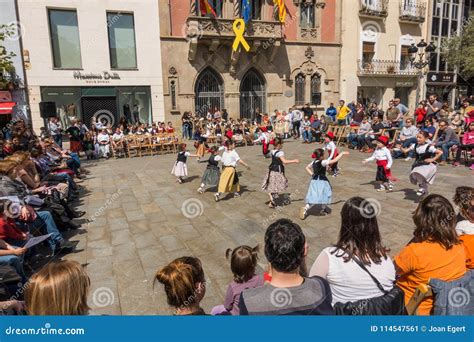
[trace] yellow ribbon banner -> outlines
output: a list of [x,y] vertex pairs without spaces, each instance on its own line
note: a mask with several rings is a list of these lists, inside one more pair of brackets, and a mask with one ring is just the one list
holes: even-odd
[[245,23],[243,19],[236,19],[233,23],[233,30],[236,36],[232,47],[233,51],[237,51],[238,48],[241,43],[242,45],[247,52],[250,50],[250,47],[243,35],[245,30]]
[[279,18],[280,22],[283,23],[285,22],[287,12],[286,9],[285,1],[283,0],[274,0],[274,4],[278,6],[278,10]]

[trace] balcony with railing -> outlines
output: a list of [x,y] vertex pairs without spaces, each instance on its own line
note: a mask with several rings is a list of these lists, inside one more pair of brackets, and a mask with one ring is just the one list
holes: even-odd
[[388,0],[360,0],[359,16],[365,17],[378,18],[386,18],[388,15]]
[[[190,16],[187,20],[187,25],[186,34],[188,38],[192,38],[203,39],[207,38],[214,39],[218,38],[223,39],[234,39],[235,35],[233,28],[234,19],[214,18],[195,16]],[[245,39],[277,40],[281,40],[283,37],[282,23],[276,21],[253,20],[246,24],[244,35]]]
[[376,60],[366,61],[358,60],[358,75],[361,76],[384,76],[382,77],[391,76],[397,77],[404,76],[416,76],[418,73],[418,69],[411,67],[410,62],[403,62],[392,60]]
[[400,22],[411,23],[419,24],[425,21],[427,7],[426,3],[419,0],[400,0],[400,9],[399,20]]

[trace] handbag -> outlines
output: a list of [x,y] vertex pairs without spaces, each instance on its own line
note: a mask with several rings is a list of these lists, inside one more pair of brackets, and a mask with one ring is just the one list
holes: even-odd
[[345,303],[335,303],[334,308],[336,315],[408,315],[405,307],[404,294],[403,290],[396,285],[389,291],[385,290],[381,283],[375,278],[361,261],[356,257],[352,255],[352,260],[368,274],[383,294],[382,296]]

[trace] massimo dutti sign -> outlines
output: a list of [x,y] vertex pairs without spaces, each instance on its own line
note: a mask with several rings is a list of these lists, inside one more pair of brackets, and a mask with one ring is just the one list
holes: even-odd
[[74,79],[75,79],[88,81],[92,83],[98,82],[96,83],[101,83],[101,82],[105,83],[111,80],[121,80],[120,75],[116,72],[112,72],[104,71],[101,73],[85,73],[78,71],[74,71],[73,75]]

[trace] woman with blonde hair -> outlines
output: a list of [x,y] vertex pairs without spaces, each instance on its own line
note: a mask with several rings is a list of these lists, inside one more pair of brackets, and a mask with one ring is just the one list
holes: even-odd
[[175,315],[205,315],[204,310],[200,307],[200,303],[205,294],[205,278],[201,263],[199,259],[194,257],[181,257],[174,260],[156,273],[155,280],[164,285],[164,289],[166,293],[168,304],[176,310]]
[[25,300],[26,310],[29,315],[87,315],[89,310],[87,303],[87,298],[90,287],[90,280],[84,269],[78,262],[72,261],[58,261],[60,262],[50,263],[45,266],[37,273],[31,277],[25,292]]

